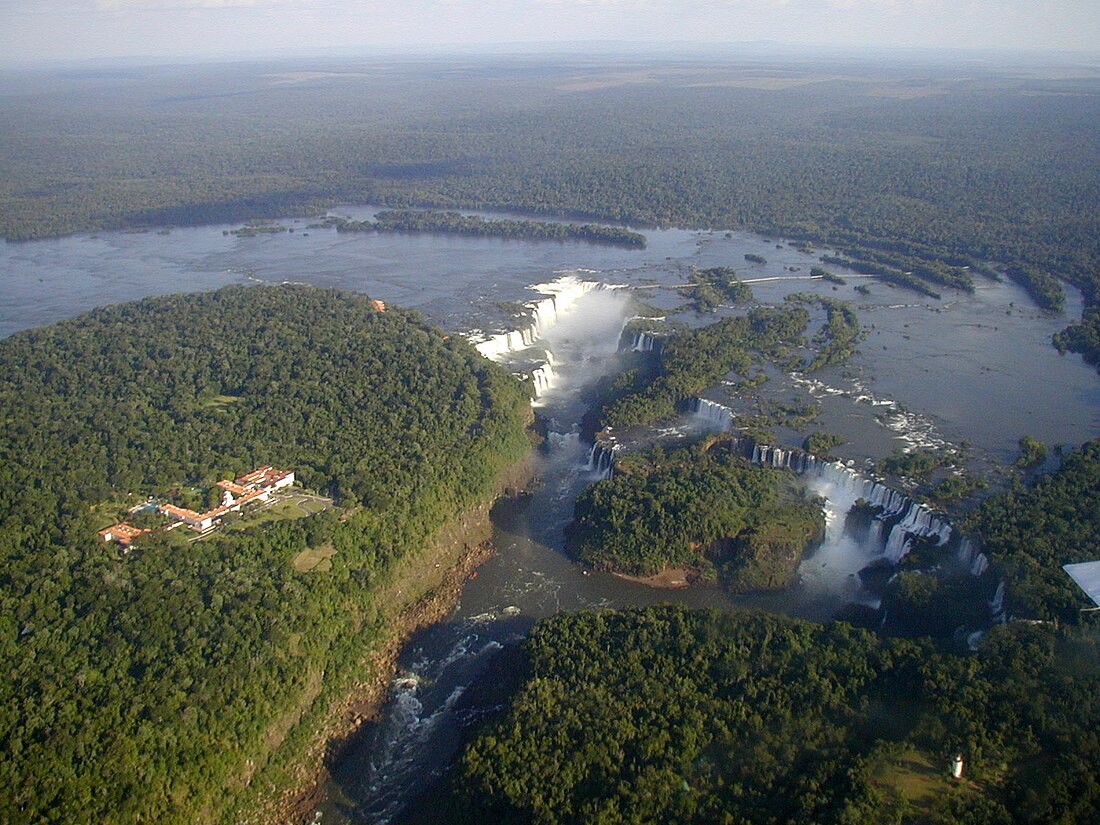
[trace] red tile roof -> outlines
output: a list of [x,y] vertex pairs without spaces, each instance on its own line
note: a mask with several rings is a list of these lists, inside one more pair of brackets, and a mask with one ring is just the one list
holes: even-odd
[[217,486],[222,488],[237,496],[242,496],[250,492],[249,488],[228,480],[222,480],[217,482]]
[[126,522],[121,522],[102,530],[98,533],[105,541],[109,535],[122,544],[128,544],[135,538],[143,534],[150,532],[148,529],[137,528]]

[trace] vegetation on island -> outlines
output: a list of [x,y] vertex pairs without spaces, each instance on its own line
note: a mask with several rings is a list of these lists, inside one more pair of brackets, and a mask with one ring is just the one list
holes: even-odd
[[[848,302],[802,293],[789,296],[783,308],[754,308],[745,315],[723,319],[707,326],[693,329],[670,329],[659,352],[641,354],[609,385],[603,388],[599,427],[624,428],[670,418],[690,399],[734,373],[745,377],[739,386],[746,389],[767,379],[762,367],[767,364],[808,372],[848,359],[863,336],[855,311]],[[817,405],[792,402],[772,405],[770,418],[783,418],[791,427],[809,423],[821,412]],[[810,343],[813,351],[805,363],[791,351],[806,345],[804,334],[811,318],[806,306],[817,306],[825,309],[825,322]],[[713,278],[747,290],[731,270],[717,269],[692,274],[709,288]]]
[[293,229],[267,220],[259,219],[255,219],[246,223],[243,227],[233,230],[223,230],[223,234],[227,235],[231,234],[238,237],[254,237],[266,234],[277,234],[285,232],[293,232]]
[[[323,730],[328,714],[362,679],[364,650],[387,635],[384,617],[402,606],[401,596],[377,597],[401,562],[415,557],[448,519],[491,496],[499,474],[528,451],[528,397],[522,385],[459,338],[448,338],[408,310],[377,311],[367,297],[311,287],[232,287],[211,293],[150,299],[105,309],[0,341],[0,667],[0,821],[88,823],[235,821],[259,798],[282,792],[303,749]],[[126,557],[96,535],[130,500],[128,494],[200,487],[268,463],[295,470],[302,484],[334,497],[339,508],[293,519],[239,525],[194,543],[177,541],[179,532],[140,537]]]
[[805,549],[823,536],[824,527],[819,501],[806,499],[790,473],[757,467],[722,444],[704,452],[689,447],[666,455],[662,452],[618,457],[614,477],[589,486],[576,501],[573,521],[566,530],[567,549],[574,558],[598,569],[638,576],[652,576],[669,569],[687,569],[699,578],[719,581],[732,591],[781,589],[789,585]]
[[1018,439],[1019,455],[1014,463],[1015,467],[1024,469],[1037,467],[1045,463],[1048,456],[1048,449],[1046,445],[1030,436],[1026,435]]
[[810,271],[811,277],[818,277],[828,282],[838,285],[846,285],[847,281],[843,278],[835,274],[820,267],[812,267]]
[[957,504],[973,494],[986,488],[988,484],[985,480],[963,469],[957,469],[935,484],[923,494],[922,498],[941,507],[946,507]]
[[[1060,312],[1064,306],[1065,296],[1061,285],[1056,277],[1050,273],[1038,267],[1024,264],[1018,264],[1007,267],[1006,274],[1024,288],[1035,303],[1041,308],[1055,312]],[[1094,283],[1090,285],[1093,290],[1100,285]]]
[[595,224],[556,223],[532,220],[504,219],[491,219],[450,211],[446,212],[419,210],[387,210],[376,213],[374,221],[358,221],[339,219],[329,219],[339,232],[424,232],[467,235],[471,236],[547,240],[574,240],[639,248],[645,248],[646,236],[620,227]]
[[808,293],[796,293],[786,297],[786,303],[808,306],[817,306],[825,310],[826,316],[825,323],[811,342],[816,349],[814,356],[801,368],[802,372],[812,372],[830,365],[845,361],[853,354],[858,343],[866,336],[861,328],[855,309],[847,302]]
[[602,425],[620,428],[649,423],[674,416],[679,406],[709,386],[716,384],[731,372],[747,375],[755,365],[771,361],[788,360],[791,348],[801,346],[810,314],[802,307],[788,307],[783,309],[755,308],[744,316],[724,319],[702,328],[678,331],[669,336],[651,368],[630,370],[621,376],[608,394],[602,412]]
[[859,273],[873,276],[877,279],[918,293],[936,299],[941,299],[941,294],[924,279],[917,276],[910,271],[904,271],[877,262],[859,259],[853,259],[832,255],[824,255],[819,259],[824,263],[844,267]]
[[834,448],[845,443],[845,439],[837,434],[825,432],[815,431],[806,436],[803,443],[803,449],[807,452],[819,457],[828,459],[832,457],[831,452]]
[[[895,249],[885,250],[883,243],[873,246],[863,246],[844,250],[844,253],[859,260],[860,270],[884,280],[891,281],[903,285],[910,285],[912,279],[972,293],[975,289],[973,278],[970,272],[972,262],[968,259],[961,259],[953,265],[938,261],[926,261],[918,257]],[[975,263],[973,267],[992,276],[996,275]]]
[[943,448],[921,448],[906,452],[897,449],[892,455],[877,462],[876,469],[879,474],[922,481],[928,480],[937,470],[954,464],[958,458],[954,452]]
[[1072,352],[1082,355],[1085,361],[1094,366],[1100,371],[1100,306],[1090,306],[1085,309],[1081,321],[1071,325],[1055,335],[1053,341],[1060,353]]
[[[841,623],[817,624],[753,612],[692,611],[678,606],[630,610],[560,614],[537,625],[524,645],[525,682],[504,713],[467,747],[452,782],[448,818],[456,822],[624,823],[811,822],[821,825],[876,822],[900,825],[1010,825],[1039,822],[1086,822],[1100,819],[1096,740],[1100,724],[1100,642],[1095,631],[1017,624],[993,628],[975,656],[941,651],[928,641],[887,638]],[[963,779],[954,781],[949,773],[956,754],[963,758]]]
[[695,285],[690,291],[691,299],[690,304],[698,313],[712,311],[724,304],[737,304],[752,301],[752,292],[750,287],[742,282],[735,270],[727,267],[718,267],[702,270],[693,270],[689,277],[691,283]]

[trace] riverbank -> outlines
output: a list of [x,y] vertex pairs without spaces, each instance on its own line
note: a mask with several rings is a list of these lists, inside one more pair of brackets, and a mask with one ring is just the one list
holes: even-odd
[[[281,785],[258,791],[256,803],[241,821],[252,823],[297,825],[311,821],[321,795],[321,788],[361,729],[375,719],[388,698],[399,652],[414,632],[446,618],[456,605],[467,580],[495,552],[491,542],[491,510],[499,500],[520,495],[534,482],[533,456],[529,456],[502,473],[492,499],[469,508],[451,520],[421,552],[401,560],[386,584],[373,595],[375,617],[364,625],[365,632],[375,629],[354,672],[363,676],[314,715],[315,727]],[[303,713],[302,723],[308,722],[310,713]]]
[[633,576],[621,573],[611,574],[620,579],[658,589],[683,589],[689,587],[698,577],[695,572],[687,568],[670,568],[651,576]]

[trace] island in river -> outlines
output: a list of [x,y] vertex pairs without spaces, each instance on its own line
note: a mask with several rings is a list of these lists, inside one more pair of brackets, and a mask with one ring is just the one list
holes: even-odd
[[667,455],[634,455],[616,462],[616,474],[587,488],[576,501],[574,519],[566,531],[567,548],[574,558],[595,568],[639,578],[667,586],[682,580],[720,581],[731,592],[783,589],[793,582],[804,551],[825,535],[821,504],[795,484],[791,473],[754,466],[724,443],[706,449],[686,448]]
[[643,248],[647,245],[645,236],[626,228],[592,223],[583,224],[552,222],[524,219],[487,219],[477,215],[467,215],[457,212],[444,212],[425,210],[384,210],[377,213],[372,221],[357,221],[338,218],[328,219],[321,225],[332,225],[340,232],[422,232],[487,237],[538,240],[583,241],[628,247]]

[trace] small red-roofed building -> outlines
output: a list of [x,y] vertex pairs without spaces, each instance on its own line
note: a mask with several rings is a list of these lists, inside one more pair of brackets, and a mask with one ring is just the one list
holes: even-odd
[[228,480],[223,480],[216,482],[217,486],[237,497],[245,495],[251,491],[251,488],[242,485]]
[[212,512],[200,514],[192,510],[169,504],[158,505],[158,511],[163,515],[176,521],[181,521],[193,529],[203,531],[210,529],[213,525],[214,517]]
[[280,489],[292,485],[296,479],[293,471],[278,470],[269,465],[257,469],[236,479],[236,484],[242,487],[271,491]]
[[373,308],[382,313],[386,312],[386,306],[384,302],[378,299],[374,299],[370,301]]
[[121,522],[98,532],[98,534],[104,542],[116,542],[124,547],[128,547],[138,536],[150,532],[149,530],[135,527],[126,522]]

